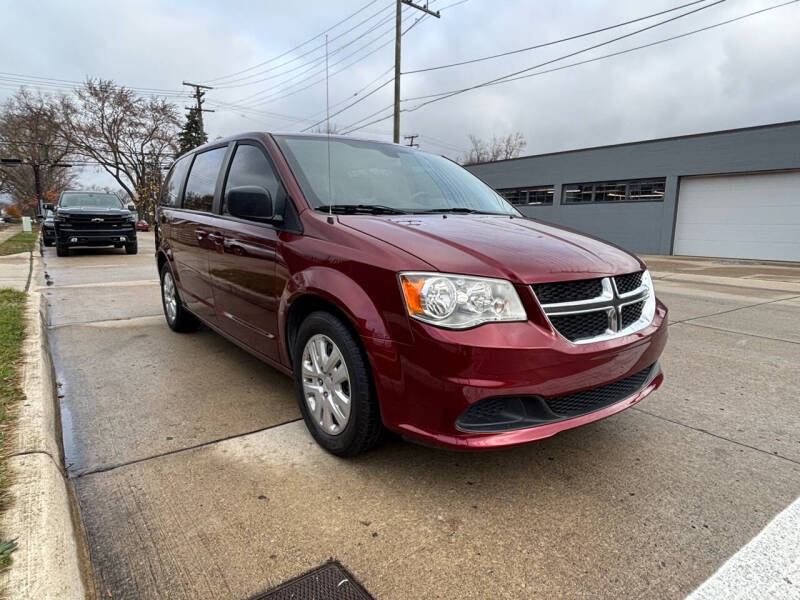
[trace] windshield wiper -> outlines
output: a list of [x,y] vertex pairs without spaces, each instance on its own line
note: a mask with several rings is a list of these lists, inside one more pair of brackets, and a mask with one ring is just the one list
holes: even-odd
[[382,205],[358,204],[354,205],[342,204],[336,204],[332,205],[320,205],[315,209],[322,212],[330,212],[338,214],[406,214],[406,211],[391,207]]
[[443,213],[466,214],[504,214],[473,209],[465,207],[442,207],[440,208],[435,208],[415,212],[422,213]]

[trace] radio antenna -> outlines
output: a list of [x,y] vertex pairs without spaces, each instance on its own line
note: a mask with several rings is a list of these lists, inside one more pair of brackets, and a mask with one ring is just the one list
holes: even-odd
[[330,138],[331,132],[330,126],[329,93],[328,53],[328,36],[326,33],[325,38],[325,62],[326,84],[326,121],[327,143],[328,175],[328,199],[329,213],[328,222],[333,224],[332,208],[333,204],[331,176],[331,142]]

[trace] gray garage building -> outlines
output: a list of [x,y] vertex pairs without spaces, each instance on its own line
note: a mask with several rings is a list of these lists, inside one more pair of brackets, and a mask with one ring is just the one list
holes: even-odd
[[474,165],[466,167],[500,193],[527,215],[543,221],[564,225],[614,242],[634,252],[645,253],[790,261],[800,261],[800,120],[791,122],[545,154]]

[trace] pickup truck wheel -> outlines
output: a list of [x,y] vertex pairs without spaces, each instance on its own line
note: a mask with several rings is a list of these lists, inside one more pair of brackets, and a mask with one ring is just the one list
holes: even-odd
[[360,454],[377,445],[381,438],[383,429],[369,366],[363,351],[356,338],[340,319],[327,312],[319,311],[311,314],[302,322],[295,340],[293,351],[294,377],[299,406],[309,431],[320,446],[332,454],[345,457]]
[[167,323],[172,330],[177,332],[184,333],[196,330],[200,324],[197,318],[186,310],[183,306],[180,297],[179,292],[169,266],[166,262],[162,267],[160,275],[161,285],[162,304]]
[[127,243],[125,244],[125,248],[126,254],[130,255],[134,255],[137,254],[138,250],[138,242],[139,241],[135,240],[133,242]]
[[64,257],[69,256],[70,250],[69,252],[69,247],[67,245],[56,242],[56,253],[58,257]]

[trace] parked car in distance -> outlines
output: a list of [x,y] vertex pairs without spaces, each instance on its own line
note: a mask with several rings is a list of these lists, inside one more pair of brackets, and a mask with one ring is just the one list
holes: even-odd
[[54,211],[54,222],[56,237],[57,256],[68,256],[71,247],[81,247],[112,246],[116,248],[124,247],[127,254],[137,254],[138,247],[135,224],[136,220],[135,207],[132,203],[125,206],[116,194],[88,191],[66,191],[61,193],[57,206],[46,202],[42,208]]
[[136,230],[139,231],[147,232],[149,231],[149,227],[148,223],[144,220],[140,220],[136,222]]
[[191,331],[201,322],[293,378],[300,410],[314,439],[330,453],[348,457],[375,446],[385,429],[430,445],[475,450],[511,446],[534,441],[614,414],[640,401],[664,381],[658,361],[667,340],[667,308],[656,298],[651,277],[642,261],[617,247],[588,236],[526,218],[481,181],[450,160],[402,146],[332,136],[249,133],[204,145],[178,159],[167,175],[156,219],[156,257],[167,324],[177,332]]
[[47,208],[44,212],[41,224],[42,237],[44,245],[49,247],[55,245],[56,237],[54,219],[54,211]]

